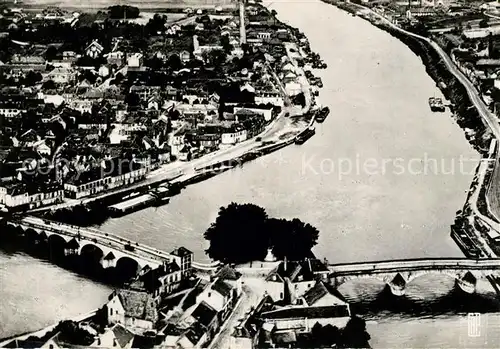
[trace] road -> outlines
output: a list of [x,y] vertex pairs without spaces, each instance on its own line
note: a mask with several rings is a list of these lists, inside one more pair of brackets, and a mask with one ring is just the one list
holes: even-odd
[[231,335],[233,332],[235,326],[239,320],[244,318],[246,313],[250,310],[252,306],[256,306],[261,299],[264,293],[265,288],[263,285],[265,280],[254,278],[247,278],[243,277],[243,292],[239,302],[219,332],[209,345],[208,349],[240,349],[238,348],[231,348]]

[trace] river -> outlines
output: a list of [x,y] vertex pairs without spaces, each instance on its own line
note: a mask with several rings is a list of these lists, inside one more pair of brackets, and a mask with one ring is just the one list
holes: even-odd
[[[361,19],[353,17],[332,6],[316,1],[279,0],[271,3],[270,7],[277,10],[280,19],[300,29],[309,37],[313,51],[320,52],[329,69],[317,72],[325,84],[320,93],[320,102],[330,107],[331,113],[325,122],[317,126],[316,135],[302,146],[292,146],[198,184],[189,187],[164,207],[147,209],[103,224],[100,229],[169,251],[180,244],[194,251],[196,260],[205,261],[203,232],[216,217],[219,207],[232,202],[251,202],[265,207],[269,215],[287,218],[297,217],[316,226],[320,231],[320,238],[314,252],[320,258],[327,258],[331,263],[403,258],[464,256],[448,235],[456,211],[462,208],[479,156],[470,146],[449,113],[431,113],[427,101],[430,96],[442,96],[426,72],[421,60],[399,41]],[[495,347],[500,337],[499,305],[490,286],[484,282],[479,282],[477,294],[468,298],[453,291],[453,279],[430,275],[418,279],[408,285],[407,296],[400,300],[388,297],[380,283],[366,281],[346,284],[339,289],[353,303],[357,312],[367,319],[373,347]],[[35,296],[50,300],[55,309],[62,304],[74,313],[96,307],[81,298],[72,298],[83,286],[88,291],[85,297],[105,293],[101,287],[23,255],[5,256],[0,252],[2,296],[10,304],[22,304],[31,315],[30,320],[9,320],[7,329],[0,328],[0,335],[24,330],[40,323],[40,306],[32,300]],[[481,337],[471,338],[467,336],[466,312],[490,312],[483,316]],[[62,296],[57,285],[44,286],[43,292],[33,290],[32,283],[45,284],[45,280],[61,279],[61,273],[69,293]],[[14,307],[2,307],[0,320],[16,318]],[[42,316],[56,322],[63,314],[51,310]],[[4,265],[13,259],[26,262],[8,266],[8,275]],[[24,279],[13,279],[11,275],[24,275]]]

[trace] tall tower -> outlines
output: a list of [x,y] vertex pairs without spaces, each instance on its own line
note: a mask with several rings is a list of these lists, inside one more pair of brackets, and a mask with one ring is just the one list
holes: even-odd
[[240,27],[240,43],[241,45],[246,43],[246,38],[245,19],[245,0],[239,0],[239,7]]

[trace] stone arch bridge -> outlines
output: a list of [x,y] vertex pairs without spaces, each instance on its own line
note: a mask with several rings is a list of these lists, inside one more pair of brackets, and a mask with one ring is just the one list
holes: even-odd
[[477,279],[484,278],[489,280],[498,293],[498,285],[496,285],[496,277],[500,277],[500,259],[437,258],[422,258],[420,259],[411,259],[367,262],[340,264],[330,264],[329,267],[330,272],[329,276],[332,284],[337,287],[350,280],[361,278],[374,278],[385,282],[390,288],[393,294],[398,295],[403,295],[405,291],[405,286],[413,280],[419,277],[430,273],[447,275],[455,279],[459,287],[466,292],[470,293],[474,292]]
[[[31,216],[8,221],[7,226],[16,229],[21,229],[24,235],[31,236],[35,239],[40,238],[46,239],[51,243],[56,243],[63,248],[65,255],[79,255],[92,253],[97,256],[99,263],[105,268],[115,267],[123,262],[133,263],[137,265],[137,272],[151,268],[153,269],[165,263],[176,259],[177,257],[170,253],[165,252],[146,245],[131,241],[113,234],[102,232],[96,229],[79,227],[39,218]],[[204,270],[213,269],[217,267],[216,263],[207,264],[195,263],[190,263],[189,268],[199,268]]]

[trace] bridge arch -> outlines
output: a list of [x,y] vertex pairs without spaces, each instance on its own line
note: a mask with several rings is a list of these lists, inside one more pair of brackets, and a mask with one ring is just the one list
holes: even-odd
[[15,236],[20,236],[24,235],[25,230],[21,225],[13,224],[9,224],[11,223],[7,224],[6,228],[9,233]]
[[136,277],[139,273],[141,268],[138,262],[134,259],[130,257],[126,256],[122,256],[117,260],[115,268],[116,268],[116,273],[119,277],[120,281],[128,281]]
[[24,231],[25,237],[34,242],[39,239],[39,234],[35,229],[29,228]]
[[61,236],[57,234],[53,234],[48,237],[48,250],[49,256],[48,254],[49,259],[53,260],[57,260],[62,258],[65,254],[65,248],[67,241]]
[[85,243],[80,246],[79,253],[82,259],[83,259],[87,262],[95,263],[99,263],[101,259],[102,259],[104,255],[104,251],[101,248],[96,245],[92,243]]

